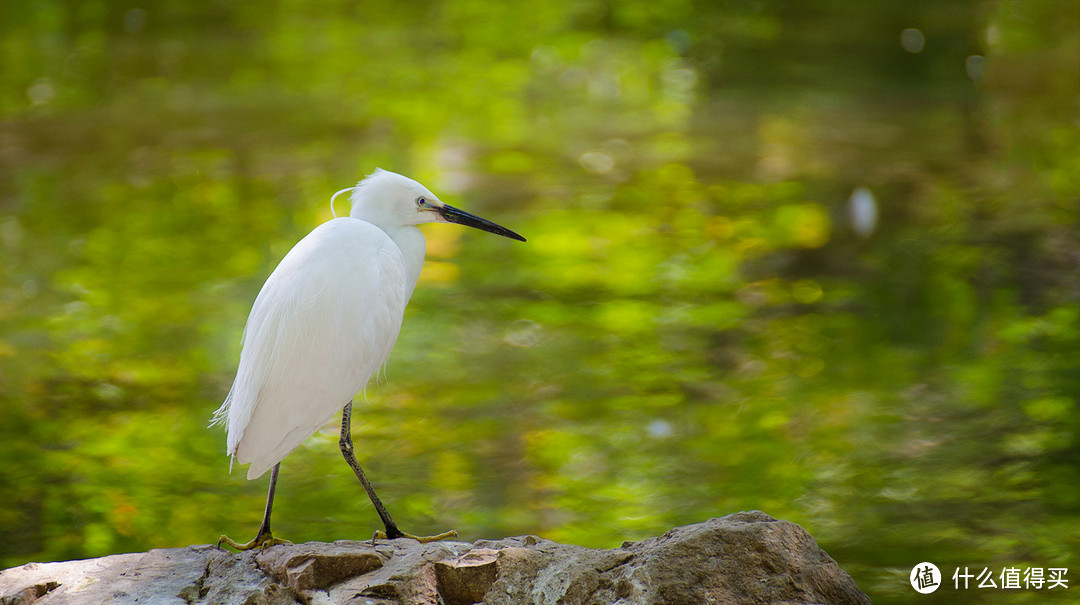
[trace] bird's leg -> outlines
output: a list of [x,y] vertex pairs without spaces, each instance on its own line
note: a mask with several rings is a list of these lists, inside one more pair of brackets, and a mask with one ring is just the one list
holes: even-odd
[[270,528],[270,521],[277,480],[279,472],[280,462],[273,467],[271,475],[266,505],[262,523],[256,537],[248,543],[241,544],[224,535],[219,538],[218,547],[223,543],[237,550],[244,551],[256,548],[263,548],[274,545],[291,543],[286,540],[273,537]]
[[423,543],[441,540],[458,536],[457,532],[452,530],[433,536],[415,536],[402,532],[396,524],[377,495],[375,491],[355,457],[351,434],[351,422],[352,400],[343,409],[342,423],[339,444],[343,457],[352,469],[364,488],[385,527],[385,532],[377,531],[374,538],[387,539],[393,539],[403,537],[412,538]]

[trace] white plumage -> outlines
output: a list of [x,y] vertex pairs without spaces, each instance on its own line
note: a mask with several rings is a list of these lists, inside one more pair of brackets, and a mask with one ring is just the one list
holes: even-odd
[[245,329],[241,359],[236,379],[223,407],[229,429],[227,450],[240,464],[251,464],[247,475],[250,480],[260,476],[331,420],[385,362],[397,337],[413,283],[409,283],[401,250],[382,230],[368,222],[352,218],[337,218],[317,227],[288,253],[266,282],[254,304]]
[[[443,203],[415,180],[379,169],[352,188],[350,217],[333,219],[317,227],[293,247],[268,278],[254,303],[244,330],[241,357],[233,386],[212,422],[227,424],[227,453],[233,460],[250,466],[246,477],[253,480],[273,467],[263,524],[255,540],[242,545],[222,535],[221,540],[241,550],[276,542],[270,531],[270,517],[278,469],[276,465],[347,405],[386,361],[400,331],[404,311],[418,279],[425,255],[425,240],[415,225],[428,222],[454,222],[523,241],[519,234]],[[348,416],[342,421],[342,453],[362,483],[391,537],[408,536],[399,530],[375,494],[352,453]]]
[[379,169],[353,189],[351,217],[336,218],[317,227],[293,247],[268,278],[253,305],[244,332],[241,358],[232,389],[213,419],[228,426],[227,453],[240,464],[249,464],[248,479],[260,477],[328,422],[360,390],[387,359],[401,327],[403,315],[423,262],[426,243],[416,224],[437,220],[436,214],[419,210],[415,201],[422,197],[428,207],[439,200],[415,180]]

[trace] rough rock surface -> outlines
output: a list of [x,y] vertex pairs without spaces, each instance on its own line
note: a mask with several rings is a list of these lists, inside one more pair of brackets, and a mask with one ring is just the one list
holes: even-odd
[[75,605],[109,603],[171,604],[242,604],[247,605],[310,604],[388,605],[393,604],[497,605],[654,604],[802,603],[865,604],[871,601],[801,526],[756,512],[738,513],[675,529],[663,535],[609,550],[594,550],[528,536],[491,540],[421,544],[404,539],[376,543],[349,541],[274,546],[261,551],[236,554],[207,545],[114,555],[90,560],[29,564],[0,572],[0,605]]

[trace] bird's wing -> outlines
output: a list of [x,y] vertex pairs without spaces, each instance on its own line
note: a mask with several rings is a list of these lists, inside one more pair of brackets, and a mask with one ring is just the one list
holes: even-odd
[[385,362],[399,332],[409,291],[402,251],[381,229],[355,218],[337,218],[317,227],[290,251],[267,280],[255,302],[245,328],[241,358],[236,378],[222,410],[229,424],[228,453],[241,463],[250,463],[247,478],[254,479],[279,462],[339,412]]

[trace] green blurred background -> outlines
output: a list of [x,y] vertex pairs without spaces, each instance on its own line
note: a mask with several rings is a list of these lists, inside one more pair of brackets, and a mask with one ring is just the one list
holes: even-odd
[[[15,0],[0,11],[0,566],[213,542],[221,532],[246,541],[259,526],[266,484],[228,471],[223,431],[205,426],[232,382],[245,317],[263,280],[293,243],[329,216],[328,196],[381,166],[416,177],[445,200],[523,233],[527,245],[445,224],[426,227],[429,259],[385,376],[368,388],[354,425],[359,457],[402,527],[417,534],[456,528],[466,540],[530,533],[592,547],[608,547],[732,512],[754,508],[804,525],[879,604],[910,600],[909,570],[923,560],[937,563],[948,582],[926,602],[1064,602],[1078,590],[951,590],[954,568],[1069,567],[1070,584],[1080,583],[1080,123],[1080,3],[1073,0],[888,2],[728,0],[464,2],[290,1],[248,3]],[[284,461],[275,512],[275,533],[295,541],[368,538],[378,520],[339,454],[332,424]],[[851,221],[853,190],[871,193],[878,220],[871,232]]]

